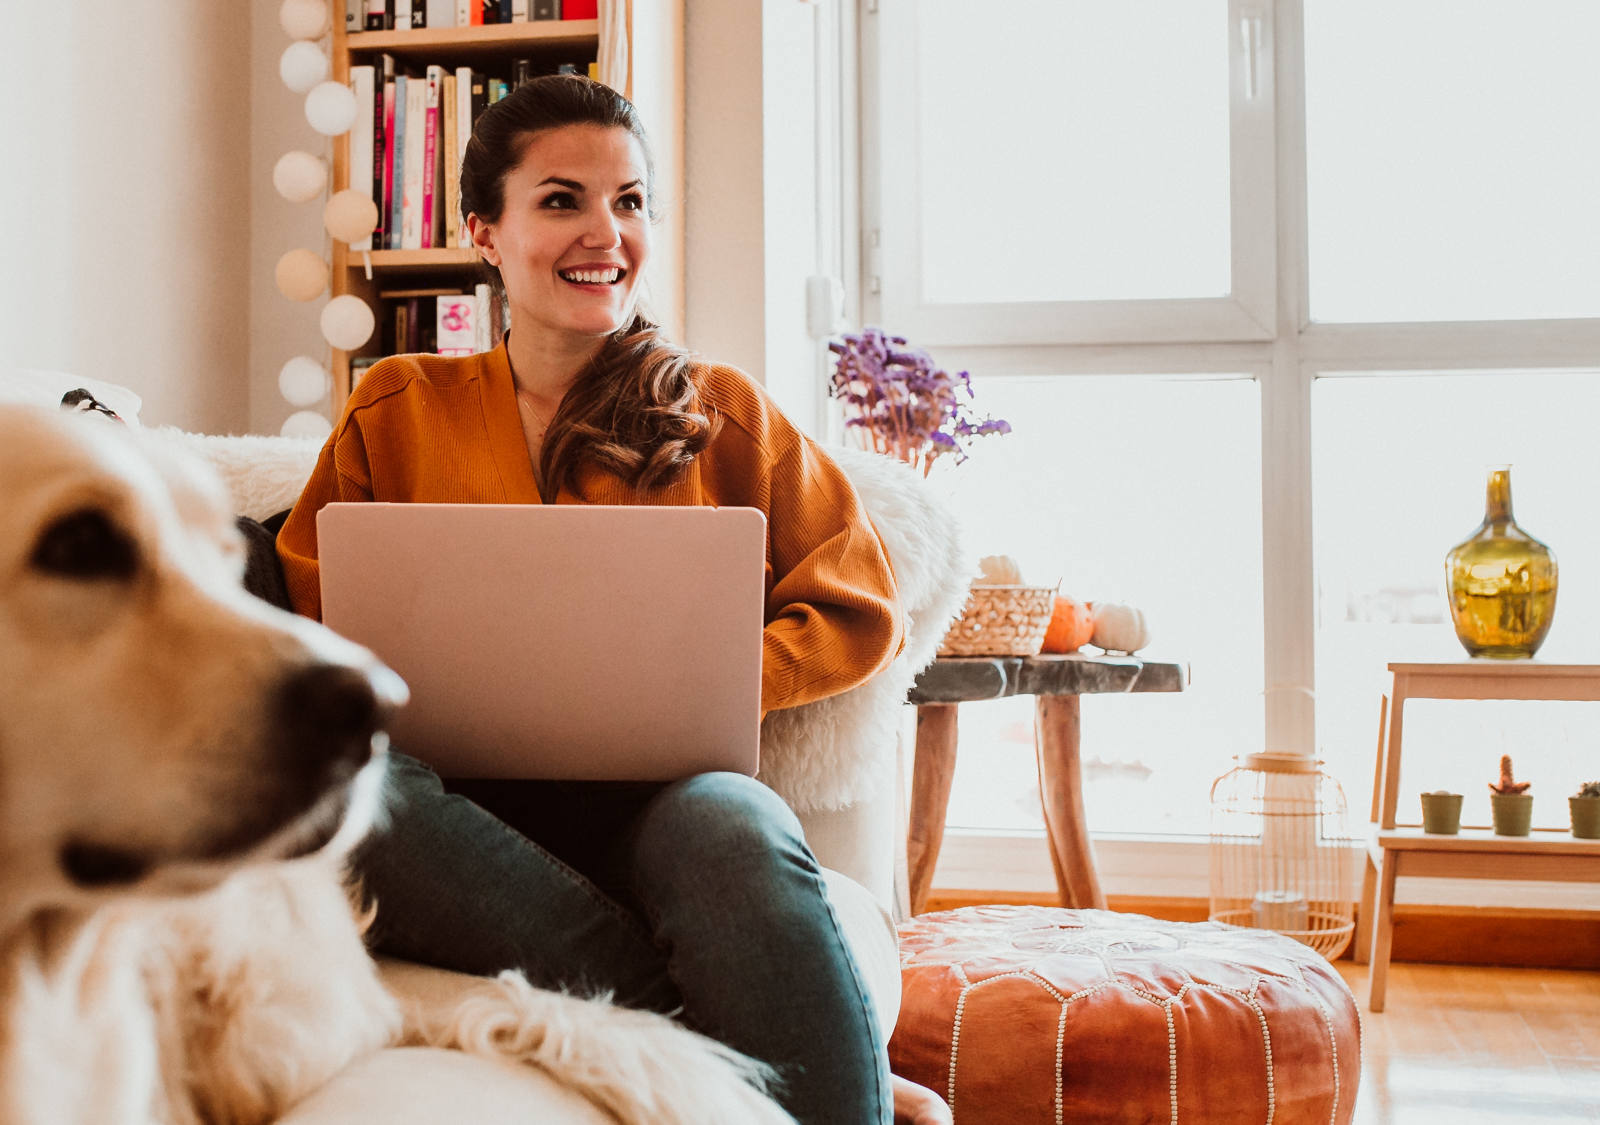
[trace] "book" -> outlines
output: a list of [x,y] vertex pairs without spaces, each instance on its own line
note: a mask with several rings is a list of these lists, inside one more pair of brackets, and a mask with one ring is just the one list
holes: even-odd
[[598,18],[598,0],[562,0],[562,11],[561,18],[565,20],[590,20]]
[[387,14],[385,0],[365,0],[365,12],[364,29],[368,31],[380,31],[385,29]]
[[437,354],[445,356],[471,355],[476,349],[476,299],[461,293],[449,295],[438,295],[435,299],[435,318],[436,322],[435,349]]
[[366,9],[365,0],[345,0],[345,25],[346,35],[363,30]]
[[456,98],[455,144],[449,172],[454,177],[455,189],[450,194],[450,205],[458,223],[457,238],[450,244],[469,248],[472,244],[467,224],[460,219],[459,171],[473,127],[473,88],[476,77],[470,67],[458,67],[455,74]]
[[394,99],[395,60],[391,54],[383,53],[374,64],[373,151],[372,180],[374,202],[378,205],[379,215],[375,245],[379,248],[388,248],[389,210],[392,183],[390,153]]
[[422,205],[424,188],[426,115],[428,84],[424,79],[412,78],[406,82],[405,103],[405,124],[401,132],[404,161],[397,168],[397,177],[403,175],[401,225],[401,249],[422,249]]
[[441,92],[441,134],[440,157],[442,168],[443,201],[442,205],[443,221],[442,237],[437,244],[446,247],[459,246],[459,171],[460,167],[459,112],[457,95],[458,77],[457,73],[446,73],[443,77]]
[[561,0],[531,0],[531,20],[561,20]]
[[350,388],[352,392],[371,367],[378,362],[378,358],[370,356],[355,356],[350,359]]
[[[349,188],[360,192],[369,198],[373,197],[375,98],[374,86],[375,68],[372,64],[350,66],[350,83],[357,102],[356,120],[350,132],[349,147]],[[370,234],[365,238],[349,243],[350,251],[368,251],[372,249],[372,238]]]
[[430,28],[454,27],[458,25],[456,0],[426,0],[426,26]]
[[528,81],[532,76],[532,61],[526,57],[513,60],[513,69],[510,85],[511,89],[516,89]]
[[408,76],[397,72],[394,82],[394,100],[392,122],[388,133],[390,140],[386,181],[389,193],[390,213],[387,241],[387,249],[402,249],[402,230],[404,191],[404,161]]
[[511,0],[511,18],[513,22],[525,22],[529,19],[528,0]]
[[471,97],[470,101],[471,119],[474,125],[489,104],[489,78],[481,72],[473,71],[472,76]]
[[434,238],[439,203],[437,190],[439,163],[440,104],[443,69],[437,65],[429,65],[426,70],[424,90],[424,117],[423,144],[420,177],[420,221],[419,248],[432,248],[438,245]]
[[455,0],[455,26],[467,26],[474,22],[471,17],[472,0]]
[[497,22],[504,24],[513,22],[513,0],[497,0],[496,6],[497,10]]
[[474,292],[474,347],[476,352],[486,352],[491,350],[489,321],[491,312],[491,286],[486,283],[477,283]]
[[428,25],[426,0],[412,0],[412,6],[410,26],[413,29],[426,28]]
[[405,30],[412,28],[412,0],[393,0],[393,28],[397,30]]

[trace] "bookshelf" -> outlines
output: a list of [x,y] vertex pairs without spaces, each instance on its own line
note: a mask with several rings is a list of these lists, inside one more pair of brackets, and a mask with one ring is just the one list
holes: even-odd
[[[349,32],[335,19],[331,48],[332,79],[348,84],[352,66],[376,64],[386,53],[410,73],[420,75],[429,64],[452,68],[466,66],[508,77],[515,59],[530,58],[536,71],[553,63],[601,59],[602,20],[541,21],[481,26]],[[602,14],[619,21],[626,46],[624,74],[601,74],[601,78],[634,100],[644,118],[655,150],[659,191],[668,199],[682,199],[682,0],[671,0],[636,24],[632,0],[602,3]],[[334,239],[330,295],[353,294],[368,302],[380,321],[372,339],[356,353],[332,348],[333,414],[337,418],[350,391],[352,358],[383,355],[385,313],[379,293],[400,289],[459,287],[470,293],[481,276],[475,251],[469,248],[375,249],[365,255]],[[669,218],[657,232],[657,267],[652,269],[653,293],[671,309],[681,308],[681,222]],[[330,192],[350,186],[349,134],[334,141]],[[659,250],[666,241],[666,262]]]

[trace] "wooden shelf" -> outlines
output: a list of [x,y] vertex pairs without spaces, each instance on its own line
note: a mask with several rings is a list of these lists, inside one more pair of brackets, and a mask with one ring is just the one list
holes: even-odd
[[[369,253],[374,270],[393,270],[400,269],[419,272],[453,270],[477,265],[478,257],[475,249],[455,247],[407,250],[376,250]],[[359,252],[353,252],[348,255],[347,266],[353,270],[364,270],[363,255]]]
[[551,21],[413,30],[357,32],[345,36],[346,48],[353,54],[385,52],[407,59],[423,55],[436,62],[441,54],[453,59],[470,59],[476,56],[504,56],[508,50],[524,47],[534,50],[545,48],[581,48],[592,51],[598,36],[598,20]]
[[1577,839],[1564,830],[1550,829],[1536,829],[1527,837],[1497,835],[1487,828],[1462,828],[1458,835],[1431,834],[1423,832],[1420,827],[1400,826],[1393,829],[1377,830],[1372,838],[1376,844],[1392,850],[1425,850],[1443,852],[1484,853],[1500,852],[1530,854],[1590,856],[1600,860],[1600,840]]

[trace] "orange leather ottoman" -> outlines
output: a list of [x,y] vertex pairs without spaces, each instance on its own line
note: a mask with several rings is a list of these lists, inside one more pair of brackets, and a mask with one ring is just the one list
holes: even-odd
[[1210,923],[1177,923],[1106,911],[992,905],[918,916],[899,927],[904,996],[889,1055],[894,1072],[944,1094],[958,1125],[1127,1125],[1153,1123],[1180,1125],[1348,1125],[1353,1117],[1361,1063],[1361,1030],[1354,997],[1330,963],[1304,945],[1274,933]]

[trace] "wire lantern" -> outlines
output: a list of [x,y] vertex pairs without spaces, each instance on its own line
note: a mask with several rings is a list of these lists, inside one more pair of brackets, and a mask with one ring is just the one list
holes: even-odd
[[1295,754],[1270,752],[1249,755],[1213,783],[1211,791],[1210,880],[1210,920],[1241,926],[1273,930],[1300,941],[1331,960],[1347,948],[1354,931],[1353,879],[1357,853],[1347,825],[1347,803],[1341,786],[1316,760]]

